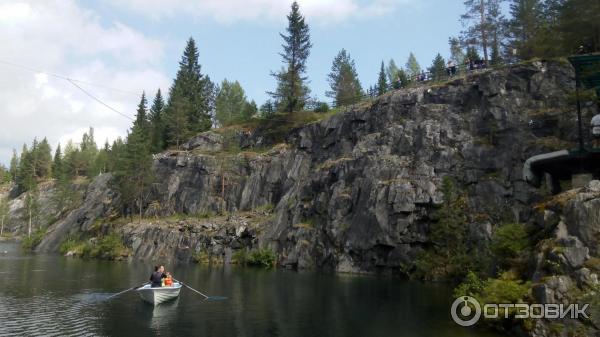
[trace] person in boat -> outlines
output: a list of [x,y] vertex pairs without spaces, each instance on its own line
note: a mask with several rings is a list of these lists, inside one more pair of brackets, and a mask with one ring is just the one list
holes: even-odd
[[164,286],[168,287],[172,287],[173,285],[173,280],[172,276],[170,272],[166,272],[166,277],[164,279]]
[[155,266],[154,271],[151,275],[150,277],[151,287],[161,287],[163,282],[163,279],[167,277],[165,273],[164,272],[164,266]]

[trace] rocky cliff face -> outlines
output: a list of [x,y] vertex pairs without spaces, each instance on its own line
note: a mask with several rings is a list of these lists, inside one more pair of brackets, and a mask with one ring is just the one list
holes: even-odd
[[274,248],[280,255],[280,264],[302,268],[322,268],[343,271],[362,272],[410,270],[416,253],[426,244],[431,212],[441,201],[440,183],[443,176],[452,176],[467,194],[472,217],[470,227],[475,238],[488,238],[493,226],[504,221],[526,222],[531,216],[531,205],[539,196],[538,191],[530,189],[522,179],[522,163],[531,155],[570,146],[574,139],[574,112],[567,99],[573,87],[573,73],[563,64],[538,62],[458,79],[445,85],[396,91],[379,98],[369,106],[353,109],[291,131],[285,144],[279,144],[264,154],[252,151],[256,136],[240,136],[240,144],[248,147],[246,152],[225,156],[211,152],[223,148],[218,134],[208,133],[192,139],[182,152],[166,152],[156,158],[155,167],[159,183],[153,197],[160,205],[153,211],[161,214],[246,211],[268,204],[276,206],[273,221],[260,236],[260,243]]
[[589,304],[587,312],[588,320],[562,319],[557,332],[557,320],[536,320],[531,332],[532,336],[568,336],[572,335],[585,336],[597,336],[600,330],[600,298],[598,292],[600,285],[598,278],[600,271],[600,258],[598,258],[600,237],[600,217],[598,216],[600,199],[600,181],[594,180],[585,188],[574,189],[558,195],[543,203],[536,205],[530,224],[536,227],[539,232],[545,232],[550,234],[536,246],[536,253],[531,262],[532,296],[536,303],[569,304],[576,303],[580,305]]
[[[469,227],[473,240],[484,240],[490,237],[493,226],[505,221],[526,222],[532,217],[531,205],[540,198],[540,193],[530,188],[522,179],[522,164],[528,156],[573,145],[575,127],[573,106],[567,100],[575,85],[571,69],[560,63],[535,62],[457,79],[444,85],[427,86],[391,92],[373,102],[290,131],[284,144],[273,144],[266,131],[240,132],[228,139],[220,132],[210,132],[197,136],[184,145],[184,151],[168,151],[156,156],[154,167],[158,182],[149,201],[147,215],[199,214],[248,211],[271,205],[274,209],[274,214],[261,222],[256,244],[271,247],[279,254],[281,265],[300,268],[315,268],[353,272],[403,272],[412,269],[415,255],[426,245],[432,211],[442,201],[441,178],[450,175],[467,194],[471,217]],[[109,189],[95,193],[92,186],[83,206],[57,225],[39,249],[54,251],[66,232],[82,230],[97,217],[106,217],[111,211]],[[136,233],[149,242],[162,242],[163,233],[148,226],[148,234]],[[224,152],[225,143],[232,140],[243,150],[238,153]],[[584,115],[591,118],[593,107],[584,107]],[[182,230],[180,242],[191,239]]]

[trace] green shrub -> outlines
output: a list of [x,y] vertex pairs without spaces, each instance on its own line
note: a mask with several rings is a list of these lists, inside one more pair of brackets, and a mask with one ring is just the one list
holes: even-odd
[[[499,278],[489,278],[485,281],[480,279],[475,273],[469,272],[464,280],[454,291],[455,297],[464,296],[473,296],[482,306],[486,304],[519,303],[526,302],[529,296],[529,291],[532,283],[523,281],[517,278],[515,274],[511,272],[502,273]],[[499,313],[499,317],[504,317],[504,313],[502,307]],[[508,313],[514,313],[514,307]]]
[[242,265],[246,265],[248,257],[248,253],[247,249],[239,249],[234,252],[232,256],[232,261],[230,261],[234,264]]
[[329,106],[328,104],[324,102],[320,102],[315,108],[314,111],[318,113],[325,113],[329,111]]
[[493,235],[491,245],[491,249],[494,255],[501,261],[517,258],[524,251],[530,246],[529,236],[523,225],[515,223],[511,224],[506,224],[498,228]]
[[69,238],[62,242],[59,248],[59,252],[64,255],[65,254],[69,252],[73,252],[77,255],[81,255],[85,244],[74,239],[69,237]]
[[123,243],[120,237],[115,232],[110,234],[106,235],[99,238],[96,243],[88,242],[81,245],[77,246],[83,257],[94,258],[99,258],[112,260],[121,257],[129,255],[130,251]]
[[33,250],[42,240],[46,233],[46,229],[44,228],[40,228],[38,229],[32,233],[31,237],[27,237],[22,240],[21,245],[24,250]]
[[263,267],[268,268],[275,266],[277,258],[275,252],[268,248],[259,249],[250,251],[245,249],[241,249],[235,252],[232,257],[232,262],[240,265],[253,266]]

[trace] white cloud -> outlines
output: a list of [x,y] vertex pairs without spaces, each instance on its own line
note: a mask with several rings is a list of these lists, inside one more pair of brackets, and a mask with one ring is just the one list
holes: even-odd
[[[156,20],[166,17],[172,17],[176,15],[189,15],[200,18],[211,18],[220,23],[231,23],[239,21],[272,20],[282,21],[288,12],[292,1],[278,0],[199,0],[195,1],[183,0],[113,0],[115,7],[125,7],[129,10],[134,11]],[[298,0],[303,14],[308,18],[322,24],[335,23],[350,19],[362,19],[390,14],[404,6],[418,4],[416,0],[370,0],[368,4],[358,0]]]
[[[0,163],[8,163],[13,147],[20,151],[23,142],[30,143],[34,137],[47,137],[53,146],[59,141],[63,142],[72,136],[77,143],[85,130],[90,126],[95,127],[97,143],[102,144],[106,138],[113,139],[120,135],[124,136],[131,122],[88,97],[68,82],[47,74],[59,74],[83,81],[121,89],[126,92],[114,91],[106,88],[77,83],[116,109],[133,117],[142,89],[152,96],[159,86],[165,91],[171,81],[160,68],[164,52],[162,43],[143,34],[124,24],[116,22],[110,23],[102,22],[94,12],[83,8],[76,2],[71,0],[25,1],[0,1],[0,101]],[[2,60],[42,71],[37,73],[3,63]]]

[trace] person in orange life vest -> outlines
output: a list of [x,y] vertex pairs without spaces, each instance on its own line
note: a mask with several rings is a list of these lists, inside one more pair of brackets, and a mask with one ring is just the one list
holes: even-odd
[[173,280],[171,275],[170,272],[167,272],[166,274],[166,278],[164,280],[164,286],[169,286],[167,287],[173,286]]

